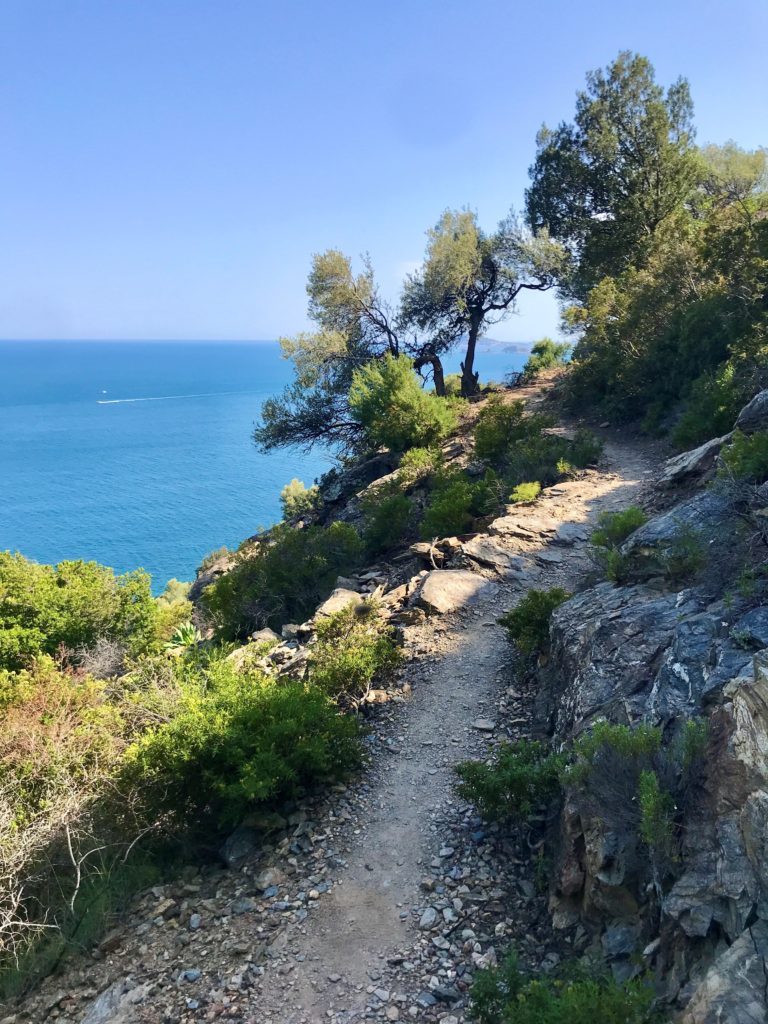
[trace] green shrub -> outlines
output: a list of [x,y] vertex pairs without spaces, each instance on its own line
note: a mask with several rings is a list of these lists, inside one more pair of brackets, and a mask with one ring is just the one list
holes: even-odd
[[621,983],[606,974],[597,973],[590,975],[585,967],[570,966],[558,976],[529,977],[520,971],[515,954],[511,953],[499,967],[478,972],[472,990],[471,1018],[481,1024],[651,1024],[659,1019],[652,1011],[654,996],[651,987],[637,979]]
[[544,651],[549,641],[549,626],[553,610],[572,596],[562,588],[556,587],[545,591],[531,589],[520,601],[515,608],[509,611],[499,619],[499,623],[506,628],[510,638],[524,655],[532,655]]
[[474,497],[472,482],[463,474],[453,473],[444,476],[436,485],[430,497],[420,528],[421,537],[427,540],[437,537],[444,537],[467,532],[471,527],[473,520],[472,508]]
[[251,548],[240,553],[235,567],[206,588],[202,599],[206,613],[222,638],[240,638],[265,625],[277,628],[287,621],[303,621],[332,590],[337,576],[347,574],[359,565],[363,556],[363,544],[355,529],[346,523],[336,522],[327,528],[316,526],[294,529],[284,524],[274,528],[267,537]]
[[117,577],[112,570],[95,562],[65,561],[55,566],[39,564],[7,551],[0,553],[0,668],[18,669],[30,664],[31,659],[40,654],[55,654],[62,645],[71,652],[92,646],[99,639],[109,639],[121,643],[130,655],[136,655],[158,644],[158,606],[152,596],[150,576],[141,569]]
[[380,489],[367,496],[361,505],[365,521],[363,538],[367,551],[374,556],[389,550],[402,542],[408,533],[413,517],[413,503],[403,494],[398,492],[383,494]]
[[509,502],[513,504],[526,504],[535,502],[541,491],[541,484],[537,481],[531,482],[524,482],[516,486],[509,495]]
[[539,414],[525,415],[525,405],[521,399],[508,403],[499,395],[492,395],[480,411],[474,430],[475,450],[478,458],[494,462],[500,460],[507,456],[516,444],[532,436],[539,434],[543,428],[553,425],[551,418]]
[[706,551],[700,535],[689,525],[679,530],[660,556],[660,566],[665,578],[675,585],[691,580],[702,570],[706,563]]
[[365,430],[369,444],[374,447],[384,446],[396,452],[404,452],[413,447],[428,447],[442,440],[456,425],[456,414],[449,403],[423,390],[413,370],[413,362],[405,356],[394,357],[388,354],[383,358],[369,363],[354,372],[349,398],[350,409],[353,417]]
[[280,501],[284,520],[291,520],[297,519],[307,515],[316,508],[319,498],[319,488],[316,484],[307,489],[303,482],[294,477],[289,483],[284,486],[280,493]]
[[402,654],[395,642],[395,631],[381,619],[374,604],[368,603],[362,606],[352,605],[318,622],[316,630],[317,642],[313,647],[309,665],[311,682],[335,699],[346,698],[356,701],[365,695],[374,679],[389,677],[402,661]]
[[196,646],[203,638],[200,632],[191,621],[187,621],[180,624],[174,631],[164,646],[166,650],[173,651],[182,650]]
[[627,538],[636,530],[647,522],[647,515],[637,506],[630,506],[623,510],[615,512],[603,511],[598,518],[598,528],[591,534],[590,543],[596,547],[608,550],[620,547]]
[[674,836],[673,825],[674,802],[670,793],[662,790],[657,773],[652,770],[645,770],[640,773],[638,785],[638,799],[640,810],[640,835],[643,841],[652,851],[667,856],[671,853]]
[[624,759],[631,760],[650,758],[661,750],[662,732],[660,728],[646,723],[640,723],[633,727],[623,724],[616,724],[605,721],[598,721],[592,727],[590,731],[579,738],[574,747],[574,752],[580,762],[589,768],[593,767],[605,749],[610,749]]
[[761,483],[768,479],[768,432],[757,432],[748,436],[736,430],[731,442],[721,453],[719,474],[721,477],[728,476],[751,483]]
[[493,762],[465,761],[454,768],[460,780],[457,790],[462,797],[476,805],[482,815],[492,820],[524,819],[554,797],[559,791],[561,775],[567,763],[567,755],[552,752],[540,742],[521,740],[514,743],[501,744],[495,752]]
[[574,437],[568,444],[567,460],[577,468],[588,468],[597,464],[603,452],[603,444],[593,432],[585,428],[579,428]]
[[461,398],[462,382],[462,378],[460,373],[456,373],[446,375],[444,380],[446,397],[453,398]]
[[563,342],[555,342],[550,337],[545,337],[533,344],[530,355],[523,368],[523,374],[526,379],[531,379],[544,370],[559,366],[565,365],[571,349],[570,344]]
[[681,449],[692,448],[714,437],[723,435],[730,431],[737,416],[747,397],[745,390],[736,380],[734,366],[729,363],[719,369],[705,373],[694,382],[683,413],[674,429],[672,436],[674,443]]
[[150,812],[170,816],[184,826],[209,819],[220,825],[233,825],[258,806],[276,806],[310,788],[343,778],[361,763],[359,727],[354,717],[341,715],[333,701],[318,686],[273,681],[256,673],[238,674],[231,665],[219,660],[201,677],[185,684],[183,696],[173,719],[140,737],[127,751],[123,771],[123,781],[140,789]]
[[413,448],[403,454],[398,471],[398,477],[404,486],[409,487],[417,482],[429,477],[437,470],[440,464],[440,453],[438,449],[422,448]]

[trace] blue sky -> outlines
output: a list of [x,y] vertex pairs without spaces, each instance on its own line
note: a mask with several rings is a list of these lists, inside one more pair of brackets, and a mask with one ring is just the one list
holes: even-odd
[[[649,55],[663,84],[683,74],[691,81],[700,141],[736,140],[749,148],[768,143],[767,0],[647,0],[639,2],[553,0],[535,5],[497,0],[388,0],[376,4],[338,0],[0,0],[0,126],[4,150],[0,168],[0,338],[271,338],[306,327],[304,286],[311,253],[333,246],[353,254],[369,250],[384,291],[395,296],[400,278],[422,258],[425,231],[446,207],[473,206],[489,228],[512,206],[520,207],[539,124],[569,118],[586,70],[606,64],[624,47]],[[525,341],[556,329],[553,298],[535,296],[493,336]]]

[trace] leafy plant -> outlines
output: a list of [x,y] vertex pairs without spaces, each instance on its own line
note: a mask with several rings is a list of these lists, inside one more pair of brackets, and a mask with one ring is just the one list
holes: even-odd
[[421,537],[426,540],[436,537],[443,537],[468,532],[473,522],[472,506],[474,497],[472,484],[464,474],[451,474],[442,477],[433,490],[420,527]]
[[236,566],[207,588],[202,598],[206,612],[222,638],[239,638],[265,625],[276,627],[291,621],[303,621],[332,590],[338,575],[351,572],[363,558],[363,543],[354,528],[346,523],[336,522],[327,528],[312,526],[299,530],[284,524],[274,528],[268,536],[251,548],[239,553]]
[[647,522],[647,515],[637,506],[630,506],[623,510],[614,512],[607,511],[601,512],[598,518],[598,527],[591,535],[590,542],[593,546],[608,550],[617,548],[636,530]]
[[538,497],[541,491],[541,484],[537,481],[525,482],[518,485],[513,489],[509,496],[510,503],[515,504],[524,504],[533,503]]
[[652,1009],[654,998],[652,987],[637,979],[621,983],[599,970],[590,975],[585,967],[570,966],[558,976],[528,976],[520,970],[515,952],[511,952],[499,967],[478,972],[472,990],[471,1018],[479,1024],[650,1024],[658,1019]]
[[565,365],[572,346],[568,343],[553,341],[550,337],[545,337],[534,343],[531,349],[531,354],[524,365],[523,374],[526,379],[534,378],[539,372],[559,366]]
[[515,608],[505,613],[498,621],[507,631],[510,638],[523,654],[530,655],[541,653],[546,647],[549,641],[549,626],[553,610],[572,596],[562,588],[556,587],[545,591],[531,589],[520,601]]
[[373,602],[360,606],[351,606],[319,621],[316,628],[317,640],[313,648],[309,666],[311,683],[335,699],[344,698],[356,701],[365,695],[374,679],[389,677],[402,662],[402,652],[396,644],[394,630],[381,619]]
[[375,555],[388,550],[402,542],[408,532],[414,513],[413,504],[408,497],[396,490],[391,493],[382,493],[380,488],[368,495],[361,505],[365,521],[363,539],[368,553]]
[[212,820],[217,825],[233,825],[256,806],[271,807],[312,787],[339,780],[362,762],[358,723],[353,717],[341,715],[332,700],[317,686],[273,681],[254,672],[239,674],[225,661],[216,661],[203,675],[186,682],[178,710],[171,720],[144,734],[128,749],[122,773],[123,781],[141,789],[149,812],[170,816],[183,825]]
[[640,836],[650,849],[662,855],[670,855],[673,843],[673,820],[674,804],[671,794],[661,789],[657,773],[652,770],[645,770],[640,773],[638,785],[638,798],[640,809]]
[[481,814],[490,819],[524,819],[559,793],[560,777],[567,763],[567,755],[552,752],[543,744],[536,741],[521,740],[510,744],[502,744],[496,749],[492,762],[468,761],[457,764],[455,771],[461,781],[457,787],[459,794],[476,805]]
[[280,493],[280,500],[284,520],[294,520],[307,515],[315,509],[319,500],[319,487],[316,485],[306,488],[303,482],[294,477],[289,483],[284,486]]
[[727,475],[739,480],[752,483],[761,483],[768,478],[768,432],[760,431],[750,435],[746,435],[736,430],[729,445],[721,451],[719,474],[722,477]]
[[442,440],[456,426],[456,415],[448,402],[423,390],[413,370],[413,363],[408,357],[388,355],[369,363],[354,372],[349,395],[349,405],[353,417],[364,429],[370,445],[374,447],[384,446],[396,452],[404,452],[413,447],[428,447]]
[[170,638],[164,645],[165,649],[171,651],[190,648],[201,642],[203,638],[201,633],[190,620],[179,625]]
[[660,562],[663,573],[670,582],[676,585],[691,579],[706,565],[706,554],[704,544],[699,534],[691,526],[685,526],[678,530],[674,537],[661,554]]
[[438,449],[428,448],[412,448],[402,455],[398,472],[398,476],[403,484],[408,487],[430,476],[438,469],[440,462],[440,453]]

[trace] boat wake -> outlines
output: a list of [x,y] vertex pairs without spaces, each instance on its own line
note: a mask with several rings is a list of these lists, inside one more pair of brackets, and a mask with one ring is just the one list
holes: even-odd
[[97,400],[97,404],[104,405],[159,401],[192,399],[214,397],[252,393],[244,391],[237,391],[235,392],[223,392],[180,395],[140,397],[113,399],[101,399]]

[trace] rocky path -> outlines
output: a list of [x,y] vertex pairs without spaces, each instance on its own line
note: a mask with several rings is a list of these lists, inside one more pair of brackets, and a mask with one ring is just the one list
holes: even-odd
[[366,1019],[464,1022],[470,977],[512,940],[521,954],[539,965],[557,962],[566,944],[586,943],[584,934],[553,935],[529,866],[502,833],[484,825],[455,794],[453,768],[460,760],[483,756],[496,741],[530,731],[526,694],[513,685],[510,645],[495,620],[531,587],[574,586],[589,567],[585,544],[589,525],[602,510],[626,507],[651,483],[659,460],[639,446],[609,441],[602,470],[546,490],[534,507],[511,509],[490,528],[491,555],[469,564],[487,583],[472,603],[405,628],[409,698],[383,707],[374,722],[371,769],[356,786],[338,789],[316,808],[293,818],[294,833],[271,854],[276,867],[264,874],[264,865],[198,875],[191,868],[186,883],[149,893],[125,927],[103,943],[97,959],[45,984],[39,997],[6,1021],[54,1020],[84,1024],[226,1020],[240,1024],[349,1024]]

